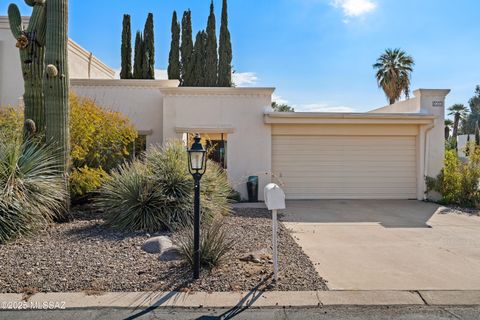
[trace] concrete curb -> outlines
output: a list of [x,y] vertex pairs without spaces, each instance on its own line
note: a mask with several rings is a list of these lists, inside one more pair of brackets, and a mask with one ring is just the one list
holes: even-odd
[[75,309],[86,308],[142,308],[153,307],[176,308],[237,308],[247,307],[251,308],[280,307],[310,307],[344,305],[366,306],[385,305],[480,305],[480,291],[318,291],[280,292],[220,292],[208,293],[200,292],[194,293],[164,292],[106,293],[96,296],[79,293],[36,293],[25,302],[20,294],[0,294],[0,310],[11,309],[38,309],[52,304],[57,308]]

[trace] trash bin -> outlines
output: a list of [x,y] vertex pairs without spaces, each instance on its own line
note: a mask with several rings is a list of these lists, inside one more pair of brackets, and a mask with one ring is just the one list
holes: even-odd
[[258,180],[258,176],[252,176],[248,177],[247,185],[248,199],[249,202],[258,202],[258,189],[259,185]]

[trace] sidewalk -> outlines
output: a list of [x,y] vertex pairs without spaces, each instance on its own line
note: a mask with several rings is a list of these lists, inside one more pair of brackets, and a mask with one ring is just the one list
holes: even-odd
[[308,307],[346,305],[364,306],[407,305],[427,305],[431,306],[444,305],[480,305],[480,291],[306,291],[304,292],[259,292],[239,293],[231,292],[201,293],[186,293],[170,292],[162,293],[148,292],[126,293],[107,293],[96,296],[79,293],[38,293],[32,296],[25,302],[20,294],[0,294],[0,310],[12,309],[12,306],[20,306],[15,309],[34,309],[46,303],[56,303],[58,308],[72,309],[95,308],[143,308],[150,307],[183,308],[221,308],[244,307],[252,308],[279,307]]

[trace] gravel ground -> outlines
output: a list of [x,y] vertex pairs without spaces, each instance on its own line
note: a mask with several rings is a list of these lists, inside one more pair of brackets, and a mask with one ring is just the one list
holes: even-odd
[[284,226],[280,224],[279,248],[280,280],[277,286],[271,286],[272,265],[268,260],[261,263],[246,262],[239,260],[253,251],[271,248],[271,222],[269,212],[264,209],[236,209],[234,214],[225,218],[233,249],[224,263],[216,269],[203,272],[200,281],[190,282],[191,272],[179,261],[165,262],[159,260],[158,256],[143,252],[140,247],[149,236],[144,233],[123,233],[112,230],[104,225],[100,215],[83,208],[74,214],[75,220],[68,223],[53,225],[33,238],[23,238],[7,245],[0,245],[0,293],[15,292],[29,294],[36,292],[84,291],[90,294],[99,294],[106,291],[140,291],[163,290],[198,291],[247,291],[256,288],[271,290],[327,290],[325,282],[316,272],[311,262],[292,238]]
[[480,211],[479,209],[471,208],[466,208],[455,206],[447,206],[439,212],[442,214],[456,214],[472,216],[480,216]]

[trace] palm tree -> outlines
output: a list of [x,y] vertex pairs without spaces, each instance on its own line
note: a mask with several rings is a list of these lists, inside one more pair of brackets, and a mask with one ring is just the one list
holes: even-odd
[[451,128],[453,124],[453,121],[450,119],[446,119],[445,122],[445,140],[448,140],[450,138],[450,134]]
[[400,99],[403,92],[408,99],[410,90],[410,81],[412,70],[413,72],[414,61],[412,57],[406,54],[406,52],[400,49],[386,49],[384,53],[379,57],[373,67],[376,71],[376,77],[379,88],[382,88],[390,104],[393,104]]
[[462,119],[464,119],[467,114],[467,110],[465,106],[462,104],[455,104],[448,108],[449,114],[454,116],[453,127],[452,137],[455,138],[457,137],[459,124]]

